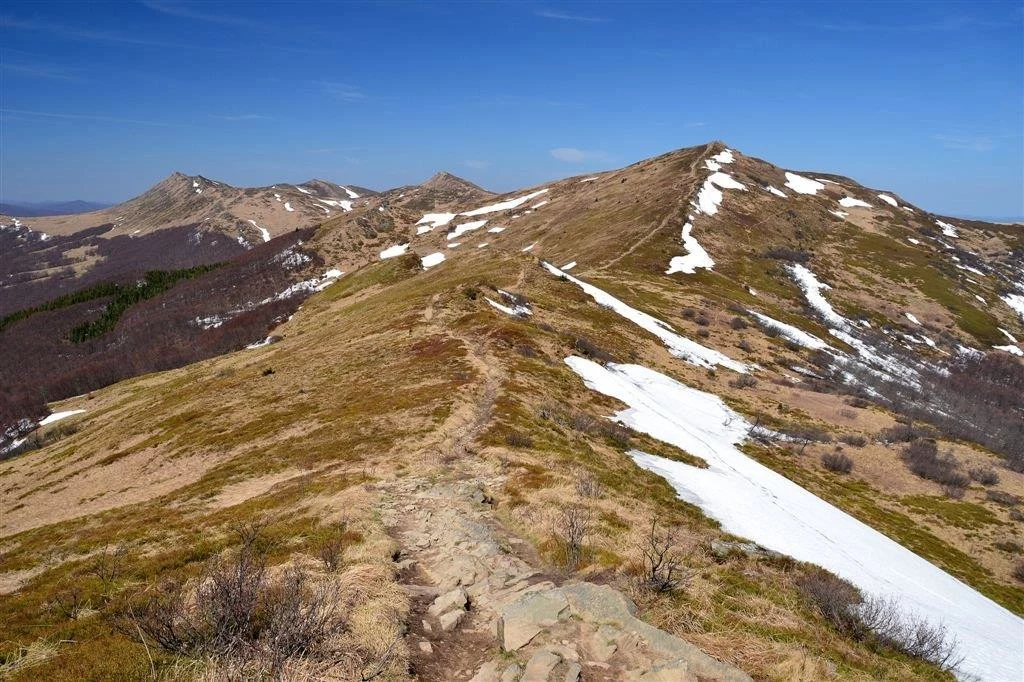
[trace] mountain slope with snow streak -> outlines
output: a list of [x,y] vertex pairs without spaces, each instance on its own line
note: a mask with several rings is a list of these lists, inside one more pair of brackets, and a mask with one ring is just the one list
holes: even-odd
[[870,595],[896,598],[904,612],[946,625],[961,643],[964,660],[960,667],[966,676],[976,675],[983,680],[1014,682],[1024,675],[1021,647],[1024,636],[1023,620],[882,534],[751,459],[737,448],[751,428],[749,423],[714,396],[692,389],[650,369],[634,365],[599,365],[583,358],[569,357],[565,362],[594,390],[616,398],[630,407],[614,416],[617,421],[694,454],[709,463],[705,469],[638,452],[631,453],[638,465],[667,478],[682,498],[700,507],[730,532],[797,559],[821,565],[852,582]]

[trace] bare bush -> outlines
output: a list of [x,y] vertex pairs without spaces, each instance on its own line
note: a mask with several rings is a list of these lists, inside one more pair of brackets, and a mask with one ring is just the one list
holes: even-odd
[[609,353],[599,347],[586,337],[577,337],[574,342],[574,347],[576,351],[585,356],[589,357],[598,362],[614,362],[615,358]]
[[995,485],[999,483],[1000,478],[997,472],[991,467],[975,467],[970,469],[968,473],[971,479],[985,486]]
[[603,492],[602,486],[593,474],[583,468],[576,471],[575,484],[575,489],[578,496],[582,498],[600,498]]
[[1012,507],[1018,504],[1021,500],[1016,496],[1004,491],[996,490],[986,490],[986,497],[987,499],[1001,505]]
[[528,435],[517,432],[511,432],[506,437],[506,442],[509,446],[528,449],[532,448],[534,444],[532,438]]
[[744,318],[736,316],[730,320],[730,326],[733,330],[737,330],[737,331],[746,329],[750,326]]
[[845,434],[838,438],[839,442],[848,445],[859,448],[867,445],[867,438],[858,434]]
[[798,263],[804,263],[810,260],[810,255],[808,252],[784,246],[773,248],[766,252],[767,257],[772,259]]
[[752,346],[747,339],[741,339],[737,346],[742,350],[748,353],[754,351]]
[[230,668],[244,671],[243,677],[279,677],[288,662],[295,660],[333,660],[339,655],[333,641],[348,628],[336,582],[314,582],[305,571],[294,567],[287,569],[276,579],[271,579],[262,544],[258,536],[245,541],[236,551],[223,553],[209,561],[196,581],[168,580],[148,588],[124,605],[115,616],[115,625],[126,634],[150,642],[169,652],[190,657],[217,660]]
[[959,464],[955,457],[950,453],[939,454],[935,441],[921,439],[909,443],[903,450],[901,456],[911,472],[920,477],[949,487],[965,488],[969,483],[968,477],[958,471]]
[[591,511],[583,507],[573,505],[564,510],[560,522],[559,530],[564,549],[564,559],[566,569],[571,572],[580,567],[584,557],[584,545],[589,534],[592,517]]
[[758,383],[756,379],[749,374],[741,374],[735,379],[729,381],[729,385],[734,388],[742,388],[755,387]]
[[838,473],[847,474],[851,472],[854,464],[853,460],[841,452],[831,452],[822,454],[821,461],[823,466],[830,471]]
[[323,532],[318,540],[316,548],[318,557],[328,571],[337,571],[344,563],[344,554],[348,544],[347,529],[347,523],[343,521],[328,528]]
[[1014,569],[1013,574],[1016,579],[1021,582],[1024,582],[1024,561],[1017,563]]
[[691,576],[684,568],[675,529],[667,529],[659,530],[656,520],[652,520],[650,532],[645,535],[639,546],[643,570],[643,588],[659,593],[672,591],[689,581]]
[[937,434],[935,429],[924,425],[904,424],[898,424],[894,426],[886,428],[879,432],[876,439],[885,443],[907,443],[918,439],[927,438],[934,438]]
[[872,639],[881,645],[929,662],[945,671],[955,672],[962,660],[957,641],[950,636],[945,626],[933,624],[915,614],[905,614],[896,600],[874,597],[864,598],[852,584],[827,572],[819,570],[798,577],[795,584],[808,600],[836,629],[857,641],[868,641]]

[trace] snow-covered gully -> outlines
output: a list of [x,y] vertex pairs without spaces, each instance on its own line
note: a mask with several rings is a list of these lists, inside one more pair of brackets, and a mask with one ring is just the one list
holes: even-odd
[[738,449],[751,425],[718,397],[687,386],[651,369],[635,365],[601,365],[576,356],[564,360],[593,390],[623,401],[629,408],[615,414],[612,419],[706,460],[707,470],[636,451],[630,453],[638,465],[665,478],[683,499],[691,502],[722,524],[723,529],[800,560],[820,565],[857,585],[864,593],[897,600],[904,612],[944,624],[957,640],[964,658],[960,668],[961,678],[1016,682],[1024,678],[1024,620],[894,541],[757,462]]

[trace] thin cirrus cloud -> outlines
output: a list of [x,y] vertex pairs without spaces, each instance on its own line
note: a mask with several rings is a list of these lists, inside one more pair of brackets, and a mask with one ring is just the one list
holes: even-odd
[[247,28],[256,28],[260,26],[257,22],[249,20],[239,16],[211,14],[194,8],[187,3],[163,2],[156,0],[143,0],[142,5],[151,10],[159,13],[180,18],[212,23],[216,23]]
[[271,120],[272,117],[253,113],[244,113],[246,114],[230,115],[224,115],[210,114],[211,118],[224,121],[232,122],[236,122],[260,120]]
[[318,81],[317,83],[322,93],[337,100],[349,102],[358,102],[370,99],[359,87],[349,84],[337,82],[325,81]]
[[0,70],[15,76],[33,79],[45,79],[79,83],[87,83],[87,80],[71,73],[65,69],[42,64],[28,63],[18,63],[2,62],[0,66]]
[[602,160],[607,158],[607,153],[600,151],[588,150],[584,150],[568,147],[560,147],[549,150],[550,155],[557,160],[569,163],[581,163],[589,161],[593,161]]
[[554,10],[542,9],[536,11],[535,15],[542,18],[583,23],[606,23],[610,20],[603,17],[574,14]]
[[147,126],[170,127],[184,127],[178,124],[162,121],[145,120],[114,117],[103,115],[78,114],[58,112],[51,112],[4,108],[0,108],[0,114],[10,114],[21,117],[52,119],[76,120],[143,125]]
[[985,136],[960,136],[937,134],[932,137],[944,147],[951,149],[971,151],[979,152],[989,151],[995,148],[995,143],[992,138]]

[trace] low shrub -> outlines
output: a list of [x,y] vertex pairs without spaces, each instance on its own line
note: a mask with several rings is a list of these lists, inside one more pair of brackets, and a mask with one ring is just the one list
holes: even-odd
[[911,472],[920,477],[947,486],[955,488],[965,488],[969,483],[969,477],[958,471],[959,463],[951,453],[939,454],[937,446],[934,440],[918,439],[908,444],[903,450],[901,456]]
[[741,374],[736,378],[729,381],[729,385],[734,388],[743,389],[741,388],[755,387],[758,382],[751,374]]
[[838,473],[847,474],[851,472],[853,468],[853,460],[841,452],[831,452],[822,454],[821,461],[823,466],[830,471]]
[[514,447],[528,449],[533,448],[534,443],[532,438],[530,436],[516,432],[511,432],[506,437],[506,442],[509,446]]
[[886,428],[879,432],[876,439],[885,443],[908,443],[915,440],[924,438],[929,439],[935,438],[938,434],[933,428],[924,425],[904,424],[898,424],[894,426]]
[[1004,491],[996,490],[986,490],[986,497],[987,499],[1001,505],[1013,507],[1017,505],[1021,500],[1017,497]]
[[730,327],[734,330],[743,330],[747,329],[749,325],[747,321],[744,318],[736,316],[738,317],[733,317],[730,321]]
[[1000,478],[997,472],[991,467],[974,467],[968,471],[970,478],[984,486],[988,486],[995,485],[999,482]]
[[864,447],[867,443],[866,437],[858,434],[843,434],[838,438],[839,442],[855,447]]

